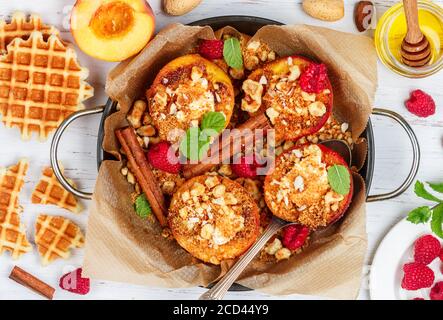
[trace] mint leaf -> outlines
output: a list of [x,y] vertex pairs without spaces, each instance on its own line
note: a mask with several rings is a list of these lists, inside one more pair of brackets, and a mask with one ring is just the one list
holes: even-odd
[[201,130],[197,127],[190,127],[186,132],[180,143],[179,148],[181,154],[192,161],[198,161],[204,155],[205,155],[209,147],[210,137],[206,135],[203,135]]
[[429,186],[435,191],[440,192],[438,193],[443,193],[443,183],[429,183],[428,181]]
[[431,217],[432,213],[431,209],[426,206],[422,206],[424,207],[419,207],[409,212],[407,219],[409,221],[415,224],[424,223],[428,222]]
[[220,112],[208,112],[203,116],[201,124],[201,130],[206,130],[208,129],[213,130],[217,133],[221,132],[225,126],[226,120],[224,115]]
[[443,204],[438,204],[432,211],[431,229],[438,237],[443,238],[443,230],[442,226],[443,222]]
[[237,38],[233,37],[230,38],[224,41],[223,54],[224,59],[228,65],[229,66],[235,69],[241,69],[243,66],[243,60],[240,42]]
[[138,196],[135,201],[135,210],[138,216],[142,218],[147,218],[151,213],[151,208],[149,203],[147,199],[146,198],[145,194],[142,194]]
[[443,201],[443,200],[440,199],[429,193],[425,188],[423,183],[419,181],[416,181],[414,189],[415,194],[420,197],[424,199],[436,202],[442,203]]
[[341,165],[334,165],[329,168],[327,172],[328,176],[328,180],[330,185],[333,190],[339,194],[343,195],[347,195],[350,191],[350,178],[351,178],[348,170],[345,166]]

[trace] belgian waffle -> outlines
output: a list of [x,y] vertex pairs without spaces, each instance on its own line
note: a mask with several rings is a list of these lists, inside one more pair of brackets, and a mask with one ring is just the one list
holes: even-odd
[[59,258],[68,259],[70,256],[70,249],[75,248],[80,248],[84,246],[84,237],[79,227],[70,220],[59,216],[50,216],[42,214],[37,219],[36,225],[35,240],[41,259],[42,264],[45,266]]
[[18,259],[23,254],[32,250],[32,247],[26,237],[24,226],[20,223],[20,219],[19,215],[22,210],[18,203],[18,196],[24,183],[24,179],[28,166],[28,162],[25,160],[20,160],[19,163],[8,168],[0,168],[0,255],[6,251],[10,251],[13,259]]
[[84,81],[88,75],[88,70],[78,64],[76,54],[73,48],[66,46],[57,36],[51,35],[45,42],[42,33],[34,31],[27,40],[16,38],[8,45],[6,54],[0,57],[0,112],[2,120],[6,127],[19,127],[23,140],[29,140],[33,132],[37,133],[40,139],[44,141],[53,130],[57,128],[64,119],[72,113],[84,108],[83,101],[93,95],[93,88]]
[[30,34],[34,31],[40,31],[46,40],[51,34],[59,35],[59,31],[55,27],[43,24],[41,19],[39,15],[32,14],[28,17],[22,12],[15,12],[12,16],[9,22],[4,20],[0,20],[0,51],[5,51],[9,43],[16,38],[20,38],[25,40],[29,38]]
[[[34,204],[53,204],[70,211],[76,213],[81,213],[82,208],[73,194],[64,189],[58,181],[54,173],[52,168],[48,167],[43,170],[41,179],[35,188],[33,192],[31,197]],[[72,184],[74,182],[68,181]]]

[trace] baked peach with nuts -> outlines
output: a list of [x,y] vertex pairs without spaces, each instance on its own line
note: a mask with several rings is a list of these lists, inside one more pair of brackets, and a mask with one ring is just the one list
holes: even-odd
[[255,202],[249,194],[240,184],[224,177],[213,175],[202,175],[186,181],[173,196],[169,210],[168,220],[171,231],[179,244],[193,256],[205,262],[219,265],[223,260],[235,259],[246,251],[255,241],[258,235],[260,221],[259,210]]
[[185,131],[192,126],[199,126],[204,115],[209,112],[221,112],[225,118],[225,127],[229,124],[234,106],[234,90],[230,78],[219,66],[197,54],[189,54],[175,59],[164,66],[157,75],[152,84],[146,93],[150,116],[159,133],[160,139],[175,143],[180,139],[177,129]]
[[242,88],[244,95],[241,104],[242,110],[253,114],[264,111],[275,128],[277,140],[296,140],[302,137],[316,132],[321,129],[331,115],[333,102],[332,88],[327,75],[325,66],[311,61],[301,56],[290,56],[281,58],[267,64],[251,73],[247,80],[243,82]]
[[154,34],[155,26],[155,17],[148,3],[144,0],[78,0],[74,6],[71,15],[71,30],[74,38],[79,47],[86,53],[95,58],[108,61],[122,61],[136,54],[143,49]]

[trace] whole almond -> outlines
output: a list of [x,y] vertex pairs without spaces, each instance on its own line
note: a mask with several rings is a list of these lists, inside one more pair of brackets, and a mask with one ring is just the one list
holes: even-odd
[[371,25],[374,13],[374,6],[372,2],[370,1],[361,1],[356,4],[354,15],[356,27],[357,27],[358,31],[362,32],[368,30]]
[[337,21],[343,18],[345,13],[344,10],[344,0],[303,0],[302,6],[305,12],[309,15],[317,19],[325,21]]
[[163,9],[166,13],[170,15],[177,16],[183,15],[191,11],[195,8],[200,4],[202,0],[163,0]]

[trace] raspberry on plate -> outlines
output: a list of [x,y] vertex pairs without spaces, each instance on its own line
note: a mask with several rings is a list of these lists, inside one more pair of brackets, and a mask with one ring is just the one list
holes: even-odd
[[82,268],[78,268],[70,273],[65,274],[60,280],[59,285],[62,289],[70,292],[82,295],[86,295],[90,290],[90,278],[82,278]]
[[441,245],[438,239],[431,235],[425,235],[416,240],[414,248],[414,258],[415,262],[421,263],[427,265],[433,261],[433,260],[439,256],[441,249]]
[[310,232],[308,228],[306,226],[298,225],[291,225],[283,229],[282,237],[282,242],[285,247],[291,250],[296,250],[302,247],[305,243],[308,236]]
[[221,40],[203,40],[200,44],[198,51],[200,55],[210,60],[219,59],[223,58],[223,52],[224,42]]
[[167,141],[162,141],[150,147],[147,153],[147,157],[149,162],[154,168],[171,173],[175,174],[179,173],[181,169],[181,165],[177,156],[172,152],[170,152],[170,145]]
[[430,299],[433,300],[443,300],[443,281],[439,281],[441,282],[437,282],[432,288],[430,292]]
[[430,116],[434,114],[436,108],[435,103],[432,97],[421,90],[415,90],[411,92],[410,97],[405,103],[407,109],[412,113],[420,117],[426,117]]
[[404,276],[401,285],[403,289],[408,290],[416,290],[424,288],[428,288],[432,286],[433,282],[434,282],[435,276],[432,270],[427,266],[420,263],[412,262],[414,263],[408,263],[403,266]]

